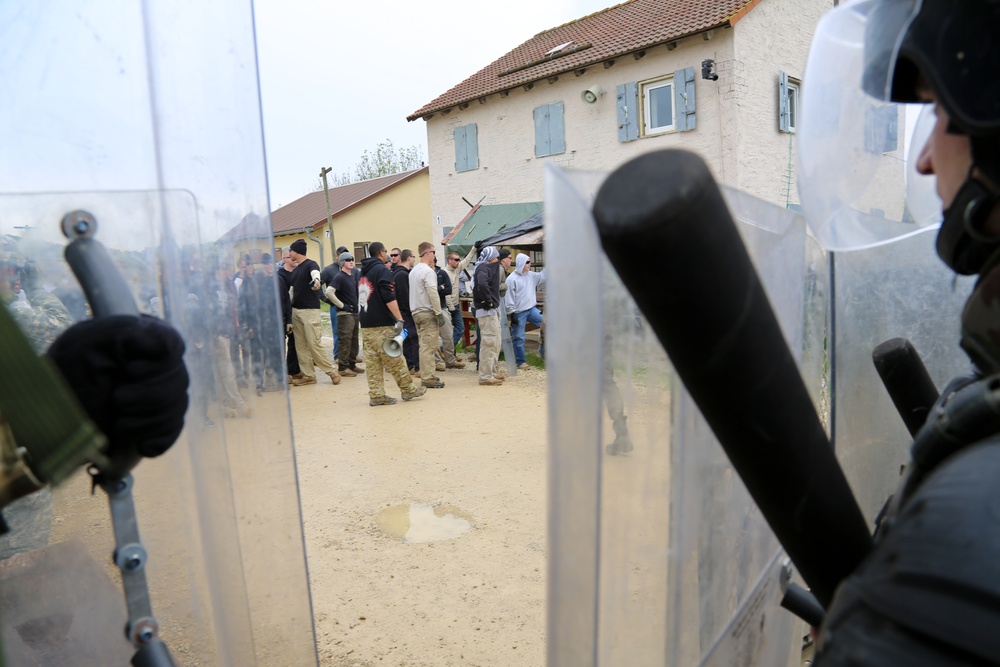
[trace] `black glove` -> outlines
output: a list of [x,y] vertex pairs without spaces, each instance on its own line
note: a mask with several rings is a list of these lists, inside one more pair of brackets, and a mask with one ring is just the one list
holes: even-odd
[[477,258],[481,250],[481,246],[479,241],[478,241],[474,243],[474,249],[475,247]]
[[179,333],[164,321],[145,315],[138,317],[122,315],[98,318],[77,323],[68,329],[53,343],[48,352],[89,416],[109,440],[109,458],[127,458],[132,450],[145,457],[158,456],[168,450],[183,429],[188,400],[189,377],[183,359],[185,345]]
[[402,334],[404,328],[404,324],[403,320],[397,320],[394,325],[394,335],[398,335]]

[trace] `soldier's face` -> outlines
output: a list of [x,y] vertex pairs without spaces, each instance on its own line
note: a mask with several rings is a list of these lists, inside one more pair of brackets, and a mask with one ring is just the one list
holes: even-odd
[[[972,163],[971,145],[967,136],[947,132],[949,118],[946,109],[935,103],[936,123],[931,134],[919,155],[917,163],[917,171],[922,174],[936,176],[936,189],[945,209],[949,208],[967,176]],[[928,90],[926,94],[928,101],[933,101],[933,94]]]

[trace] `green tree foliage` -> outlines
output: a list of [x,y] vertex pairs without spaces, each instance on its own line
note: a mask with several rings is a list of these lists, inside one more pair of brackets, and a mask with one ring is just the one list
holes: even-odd
[[[332,172],[329,177],[331,187],[346,185],[350,183],[377,178],[420,168],[423,164],[423,152],[420,146],[396,149],[391,140],[387,139],[383,142],[380,142],[373,151],[364,151],[354,170],[340,174]],[[317,190],[322,190],[322,181],[318,178]]]

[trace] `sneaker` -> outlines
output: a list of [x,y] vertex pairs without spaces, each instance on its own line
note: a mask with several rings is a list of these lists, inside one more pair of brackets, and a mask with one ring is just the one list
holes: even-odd
[[305,377],[304,373],[300,372],[295,374],[290,375],[290,377],[294,380],[301,379]]
[[423,396],[427,391],[426,387],[421,386],[417,386],[412,392],[402,392],[402,400],[407,401]]
[[359,374],[353,370],[349,368],[339,369],[339,374],[343,377],[355,377]]
[[300,386],[316,384],[317,381],[315,376],[309,377],[304,376],[293,380],[291,384],[294,386]]
[[522,363],[524,364],[519,364],[517,367],[518,370],[529,370],[531,367],[526,363]]
[[485,386],[498,386],[503,384],[503,380],[494,376],[490,378],[486,379],[480,379],[478,384]]
[[378,398],[371,398],[369,403],[371,407],[372,406],[391,405],[396,403],[396,399],[392,397],[387,396],[383,396]]
[[445,384],[437,378],[431,378],[433,379],[426,380],[421,383],[421,386],[427,388],[444,388]]
[[341,375],[336,372],[333,372],[328,374],[331,379],[333,385],[338,385],[341,381]]
[[446,368],[453,369],[460,369],[465,368],[466,364],[465,363],[460,361],[457,361],[450,364],[447,364]]
[[437,364],[436,363],[435,370],[439,372],[444,371],[446,370],[446,366],[443,364]]

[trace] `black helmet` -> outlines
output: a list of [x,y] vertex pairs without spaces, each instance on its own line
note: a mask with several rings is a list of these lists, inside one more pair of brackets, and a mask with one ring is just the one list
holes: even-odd
[[882,0],[866,25],[864,91],[879,99],[903,103],[919,102],[917,87],[919,75],[924,76],[956,128],[971,136],[994,136],[1000,133],[1000,40],[997,32],[1000,21],[1000,0]]

